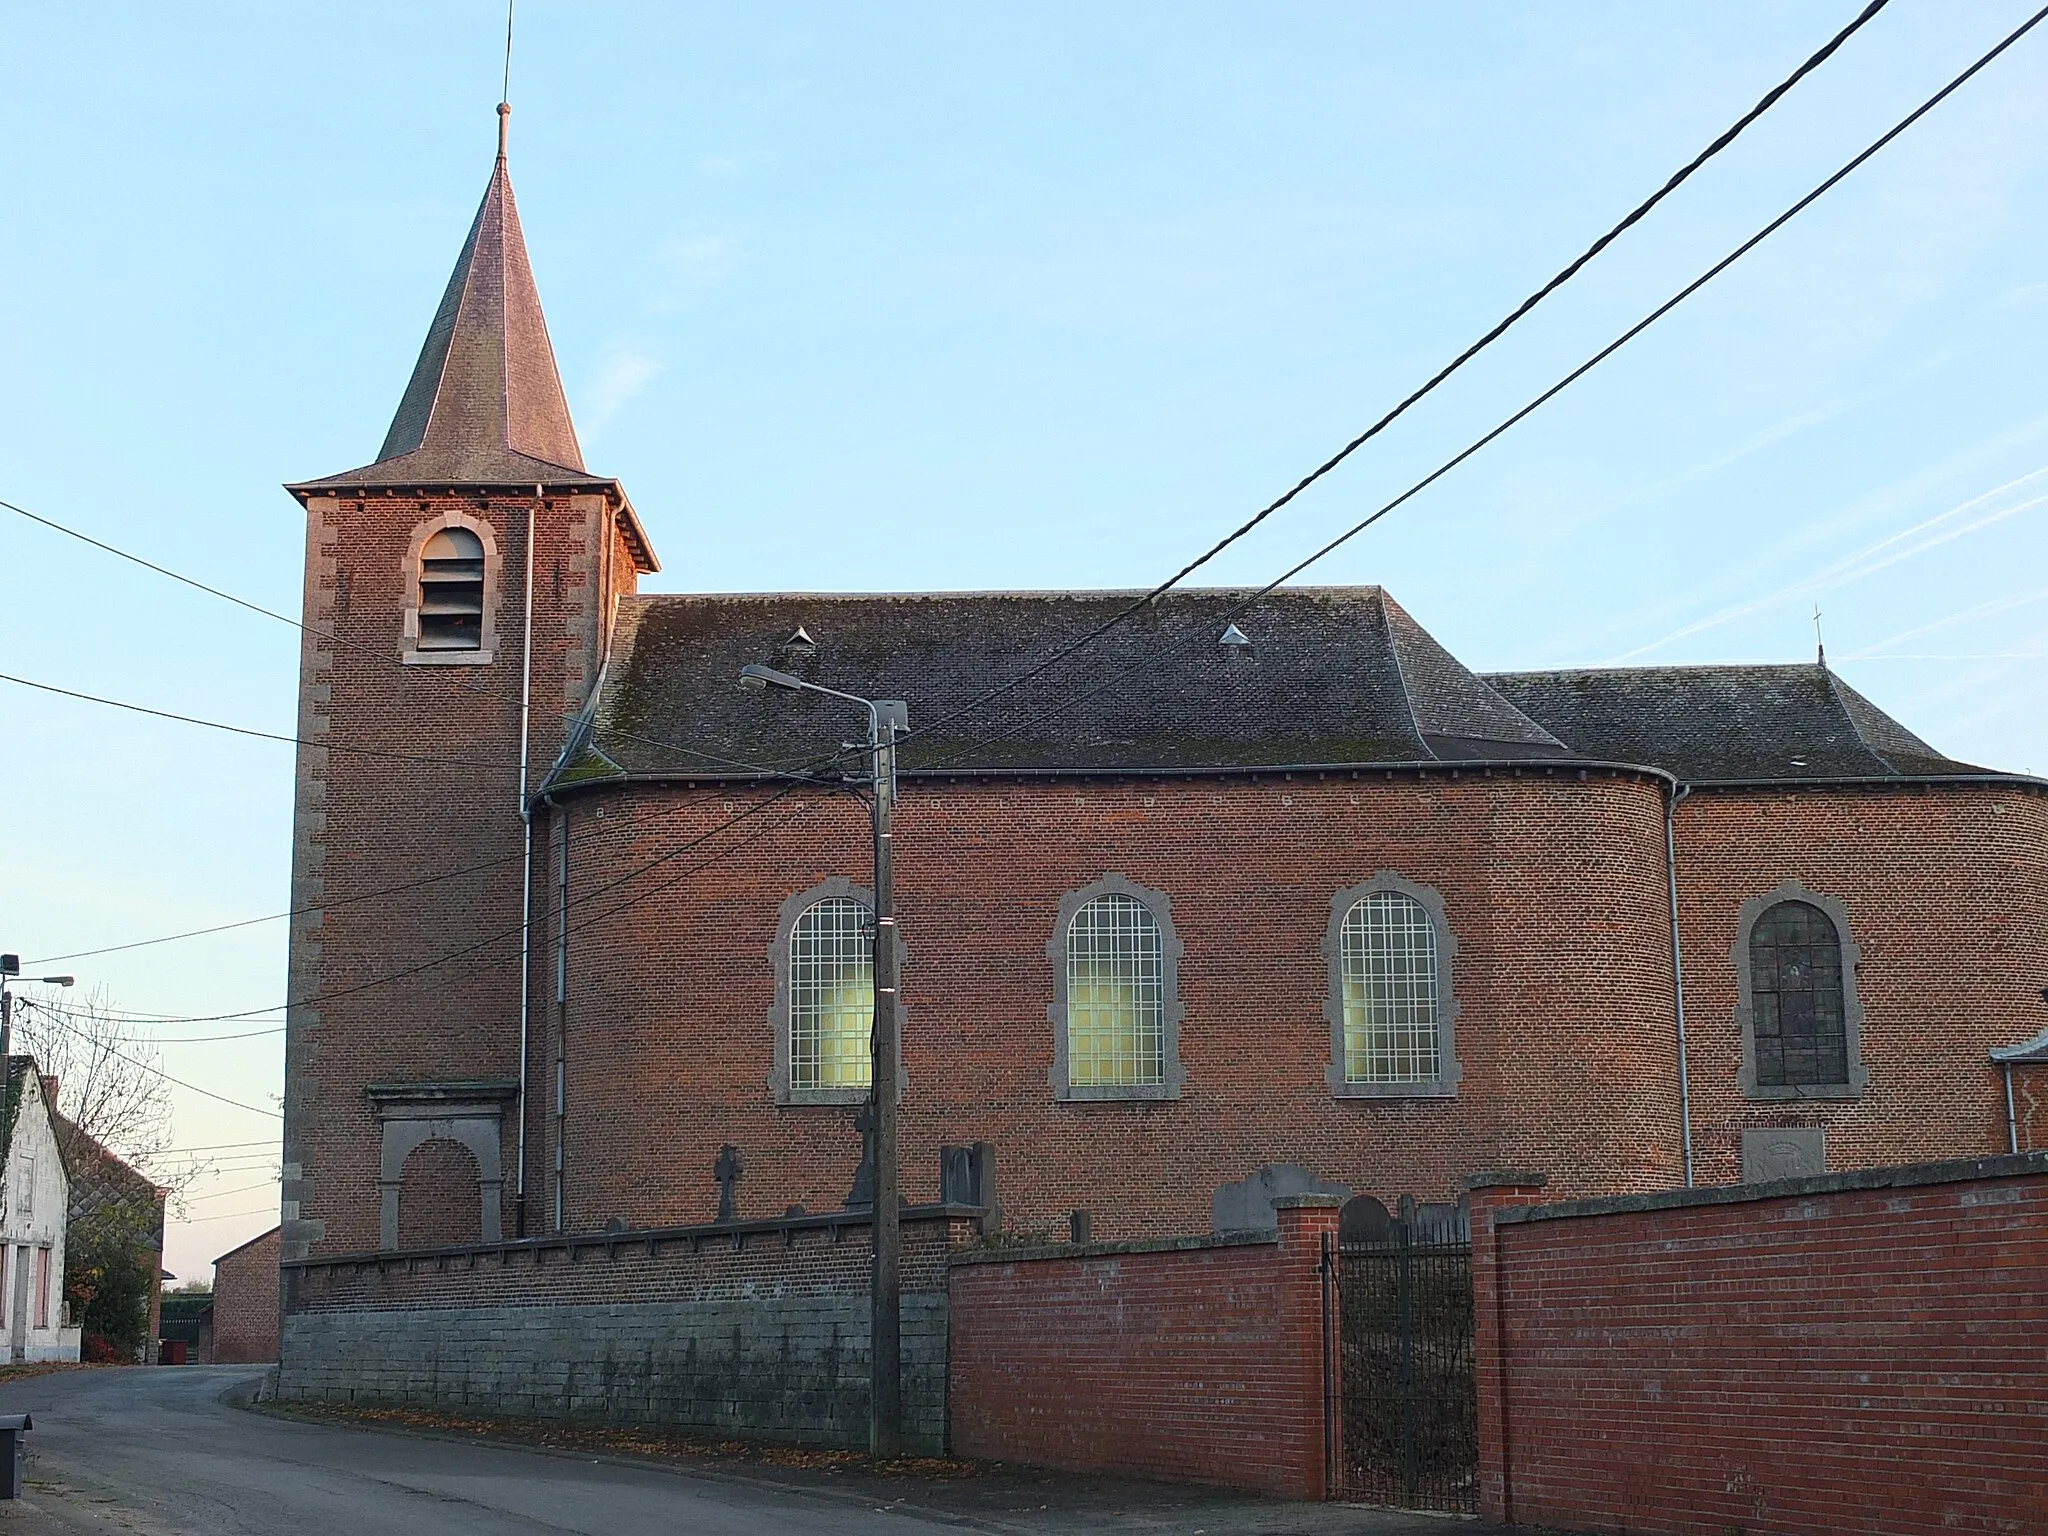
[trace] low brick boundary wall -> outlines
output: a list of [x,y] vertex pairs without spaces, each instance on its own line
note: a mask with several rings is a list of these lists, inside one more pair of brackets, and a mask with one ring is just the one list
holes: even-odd
[[1490,1518],[1587,1531],[1750,1536],[1919,1536],[2048,1530],[2048,1154],[2025,1155],[1541,1207],[1539,1179],[1496,1174],[1474,1182],[1472,1204],[1483,1511]]
[[[868,1443],[870,1241],[865,1218],[839,1213],[762,1222],[562,1237],[419,1251],[291,1261],[283,1265],[285,1308],[278,1387],[279,1399],[426,1407],[491,1416],[568,1419],[859,1448]],[[909,1449],[936,1455],[946,1445],[947,1256],[972,1236],[979,1213],[955,1206],[906,1209],[902,1224],[904,1426]]]
[[1334,1242],[1338,1200],[1310,1195],[1281,1200],[1278,1234],[1082,1245],[1038,1250],[966,1252],[952,1258],[950,1304],[952,1445],[957,1454],[1080,1470],[1118,1471],[1251,1488],[1300,1499],[1326,1496],[1327,1421],[1322,1261],[1325,1237]]

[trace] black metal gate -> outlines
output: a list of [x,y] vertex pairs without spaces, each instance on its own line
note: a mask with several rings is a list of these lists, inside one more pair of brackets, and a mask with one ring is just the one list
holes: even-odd
[[1420,1206],[1405,1196],[1395,1217],[1373,1201],[1367,1210],[1347,1211],[1337,1270],[1341,1397],[1336,1478],[1341,1497],[1412,1509],[1477,1512],[1477,1414],[1473,1356],[1473,1305],[1469,1229],[1462,1206]]

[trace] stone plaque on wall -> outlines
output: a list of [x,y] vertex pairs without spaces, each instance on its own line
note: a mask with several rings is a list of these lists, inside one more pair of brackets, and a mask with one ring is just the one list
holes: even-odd
[[1742,1176],[1745,1183],[1818,1175],[1826,1172],[1824,1130],[1817,1128],[1777,1128],[1744,1131],[1742,1142]]

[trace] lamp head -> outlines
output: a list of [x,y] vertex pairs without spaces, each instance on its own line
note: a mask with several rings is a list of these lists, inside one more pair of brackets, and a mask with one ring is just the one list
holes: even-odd
[[803,687],[801,680],[791,675],[760,664],[747,664],[740,669],[740,686],[758,691],[771,688],[787,691],[800,691]]
[[37,978],[40,984],[57,986],[67,988],[74,986],[76,979],[73,975],[57,975]]

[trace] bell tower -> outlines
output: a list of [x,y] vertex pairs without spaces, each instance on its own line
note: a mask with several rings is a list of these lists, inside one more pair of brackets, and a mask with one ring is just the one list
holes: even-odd
[[620,483],[586,470],[549,339],[509,177],[506,144],[510,107],[499,104],[498,157],[377,458],[366,466],[287,487],[307,515],[298,735],[297,765],[286,1057],[283,1246],[285,1258],[513,1234],[520,1221],[522,1119],[533,1084],[521,960],[533,880],[527,793],[545,777],[604,668],[616,602],[659,564]]

